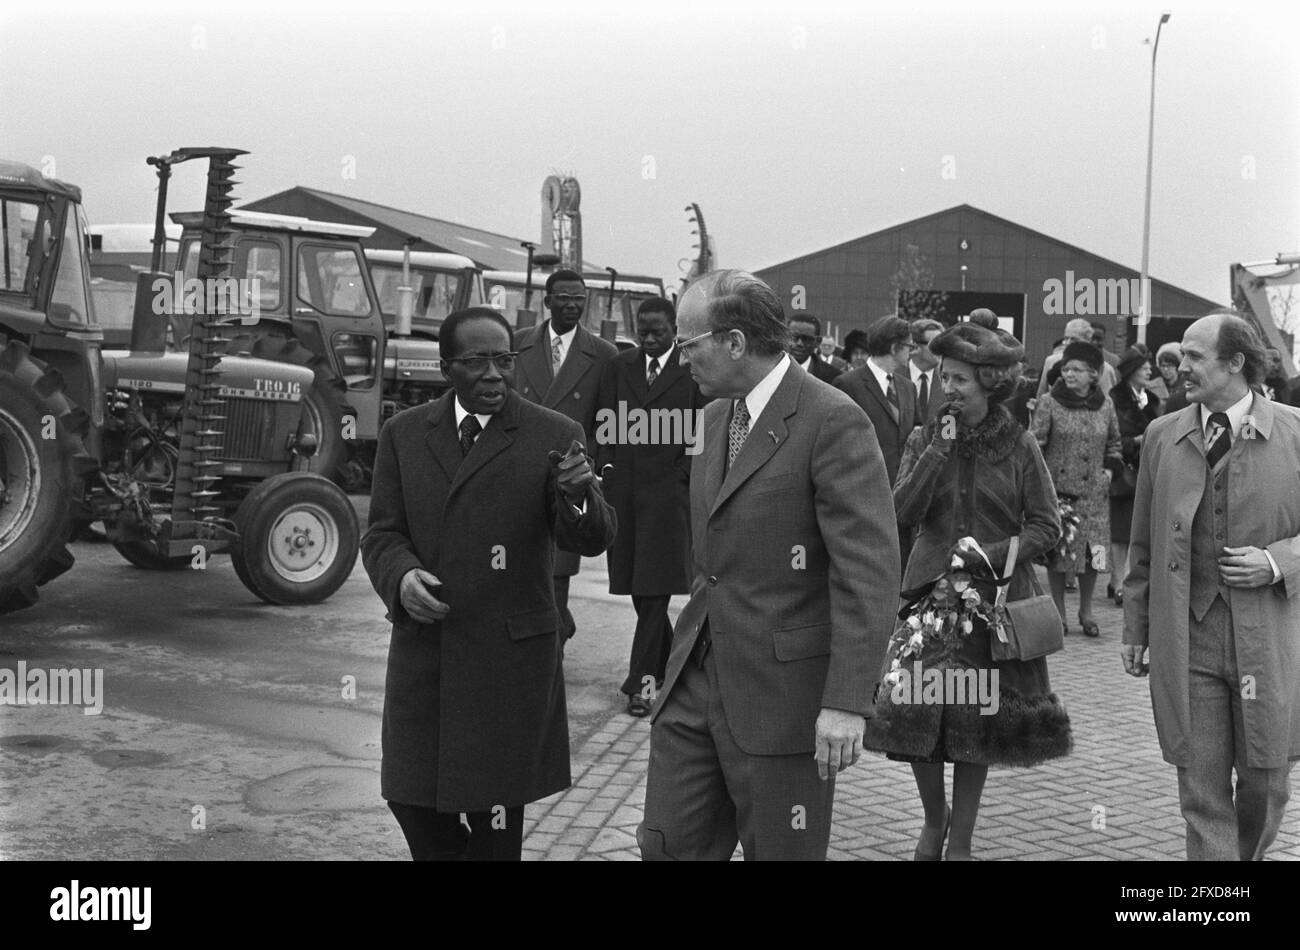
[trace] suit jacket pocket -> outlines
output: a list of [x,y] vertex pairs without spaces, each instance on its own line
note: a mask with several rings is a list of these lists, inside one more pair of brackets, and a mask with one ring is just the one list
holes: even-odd
[[753,480],[750,487],[751,493],[758,494],[792,490],[799,487],[803,484],[804,476],[799,472],[789,472],[779,475]]
[[509,616],[505,619],[510,640],[520,640],[555,633],[558,629],[558,615],[552,607],[537,608]]
[[776,658],[781,661],[792,661],[830,654],[831,636],[831,623],[822,623],[813,625],[779,629],[772,633]]

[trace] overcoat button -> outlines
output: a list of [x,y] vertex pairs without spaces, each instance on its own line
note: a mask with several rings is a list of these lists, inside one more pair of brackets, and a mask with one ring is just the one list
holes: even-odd
[[575,399],[580,399],[581,397],[580,393],[575,392],[574,395],[573,393]]
[[1170,561],[1169,566],[1169,571],[1176,571],[1178,566],[1177,562]]
[[1176,521],[1172,523],[1172,528],[1175,532],[1181,530],[1181,526],[1180,522]]
[[716,576],[710,576],[707,581],[708,585],[712,587],[716,587],[718,583],[718,580]]

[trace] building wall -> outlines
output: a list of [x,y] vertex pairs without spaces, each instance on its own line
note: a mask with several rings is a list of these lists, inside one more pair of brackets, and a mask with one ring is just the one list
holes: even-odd
[[[841,336],[895,310],[895,293],[890,279],[899,270],[907,245],[916,245],[934,273],[933,289],[955,291],[962,288],[961,265],[966,264],[966,290],[1026,294],[1025,343],[1029,365],[1040,364],[1051,348],[1051,343],[1063,335],[1065,323],[1077,315],[1112,327],[1106,347],[1119,353],[1128,343],[1119,341],[1117,314],[1049,313],[1054,308],[1043,286],[1051,279],[1065,283],[1071,271],[1076,292],[1080,281],[1127,280],[1139,277],[1137,272],[972,207],[964,205],[755,272],[779,293],[789,311],[801,286],[804,292],[804,309],[837,324]],[[1219,305],[1159,281],[1152,282],[1154,324],[1166,315],[1200,316]],[[1124,320],[1132,340],[1132,320]],[[963,238],[969,246],[961,250]]]

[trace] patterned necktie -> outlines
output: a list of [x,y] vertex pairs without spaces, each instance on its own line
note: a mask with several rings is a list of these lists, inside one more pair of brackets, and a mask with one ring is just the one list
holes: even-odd
[[734,404],[733,415],[728,432],[728,468],[733,464],[748,435],[750,417],[745,399],[740,399]]
[[899,405],[898,398],[894,385],[892,375],[887,376],[886,395],[888,400],[896,409]]
[[553,340],[552,349],[552,366],[553,374],[557,374],[563,361],[563,343],[557,335]]
[[1224,412],[1214,412],[1209,416],[1210,431],[1215,432],[1213,427],[1218,426],[1217,434],[1211,444],[1206,454],[1206,462],[1213,469],[1218,462],[1228,451],[1231,445],[1230,421]]
[[921,413],[927,412],[929,400],[929,391],[928,374],[920,374],[918,401]]
[[470,414],[463,419],[459,426],[459,439],[463,455],[467,455],[474,444],[476,436],[482,431],[482,427],[475,415]]
[[649,364],[647,375],[647,388],[652,387],[658,376],[660,370],[658,358],[652,358]]

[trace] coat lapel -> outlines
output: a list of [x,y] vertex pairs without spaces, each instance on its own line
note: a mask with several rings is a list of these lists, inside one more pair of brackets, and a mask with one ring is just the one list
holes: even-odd
[[532,330],[526,341],[520,343],[519,356],[519,364],[524,374],[524,379],[531,390],[529,394],[533,402],[542,402],[551,383],[552,377],[549,353],[546,343],[548,323],[543,323]]
[[431,406],[431,423],[425,439],[426,445],[434,459],[442,470],[449,484],[453,482],[463,460],[455,418],[454,407],[455,395],[454,391],[448,391],[443,397]]
[[862,373],[863,381],[867,389],[875,398],[888,418],[898,427],[900,417],[897,410],[891,404],[881,389],[874,372],[870,367],[864,367]]
[[[596,349],[589,333],[580,325],[575,328],[575,335],[565,359],[547,391],[542,404],[549,408],[557,408],[564,398],[575,386],[595,360]],[[538,334],[544,341],[547,334]]]
[[[463,456],[448,493],[448,500],[477,472],[513,443],[513,430],[518,429],[518,395],[510,391],[503,407],[483,430],[468,454]],[[455,454],[461,455],[458,433],[454,436]],[[454,430],[454,412],[451,425]]]
[[[643,405],[656,400],[669,391],[679,378],[688,375],[688,371],[680,365],[678,358],[679,354],[679,349],[675,347],[667,362],[662,364],[660,372],[653,386],[649,388],[648,393],[642,402]],[[644,388],[644,374],[641,380]]]
[[[749,478],[770,459],[789,434],[785,420],[796,412],[799,392],[807,374],[795,365],[787,369],[784,377],[759,417],[751,423],[750,431],[734,462],[726,473],[710,511],[711,516]],[[724,444],[722,462],[725,466],[727,426],[730,422],[730,412],[724,412],[722,440]]]
[[625,363],[623,368],[627,375],[629,387],[638,406],[644,406],[648,399],[648,392],[645,375],[648,364],[648,358],[643,349],[638,348],[636,357],[629,363]]

